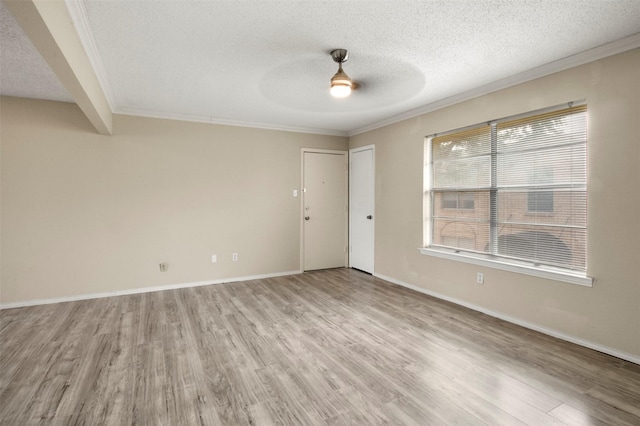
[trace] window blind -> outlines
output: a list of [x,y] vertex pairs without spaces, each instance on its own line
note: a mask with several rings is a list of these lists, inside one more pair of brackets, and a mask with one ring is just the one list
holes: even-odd
[[[488,241],[490,225],[489,210],[491,179],[491,129],[487,124],[479,127],[434,138],[432,142],[432,155],[433,187],[431,193],[431,203],[433,207],[432,222],[432,229],[436,233],[432,239],[432,245],[470,251],[482,251],[482,242]],[[462,208],[458,202],[462,200],[472,200],[473,208]],[[467,201],[468,207],[472,202]]]
[[431,225],[430,246],[477,253],[514,261],[522,261],[586,272],[587,177],[586,106],[582,105],[502,120],[433,138],[431,145]]

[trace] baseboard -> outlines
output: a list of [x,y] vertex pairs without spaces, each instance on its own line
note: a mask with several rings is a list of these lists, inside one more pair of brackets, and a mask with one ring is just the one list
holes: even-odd
[[94,299],[126,295],[146,293],[210,285],[246,281],[298,274],[303,272],[299,270],[288,271],[266,274],[210,280],[157,286],[147,287],[109,292],[80,295],[60,297],[56,298],[39,299],[8,303],[4,304],[0,303],[0,310],[7,309],[65,302]]
[[485,314],[529,329],[563,340],[619,358],[636,364],[640,364],[640,357],[635,355],[624,352],[586,340],[573,336],[569,335],[514,317],[490,310],[480,306],[475,305],[465,301],[454,298],[435,292],[380,274],[374,273],[374,276],[389,282],[433,297],[460,305]]

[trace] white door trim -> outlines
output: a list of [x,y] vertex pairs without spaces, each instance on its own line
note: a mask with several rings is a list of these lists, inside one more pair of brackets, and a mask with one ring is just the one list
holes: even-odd
[[[300,270],[304,273],[304,261],[305,257],[304,246],[305,242],[304,238],[304,200],[305,196],[304,191],[304,177],[305,173],[304,166],[304,153],[336,154],[345,156],[345,167],[344,171],[346,179],[344,192],[345,196],[345,203],[346,217],[344,230],[345,240],[348,245],[348,228],[349,224],[348,213],[349,213],[348,206],[349,197],[348,192],[348,188],[349,182],[348,177],[349,151],[308,148],[301,148],[300,161],[301,168],[300,181],[300,186],[299,209],[300,213],[299,217],[300,241]],[[345,265],[348,265],[348,251],[345,246]]]
[[[375,178],[376,172],[375,149],[375,144],[363,146],[362,147],[354,148],[349,150],[349,206],[352,206],[351,199],[351,188],[352,188],[350,167],[351,161],[351,156],[355,153],[368,150],[372,150],[372,157],[373,162],[372,166],[373,184],[374,189],[373,200],[373,212],[372,212],[374,219],[373,239],[374,243],[374,261],[372,271],[371,270],[372,276],[375,272],[375,222],[376,218],[375,205]],[[351,223],[352,216],[351,214],[351,210],[349,210],[349,229],[352,230]],[[352,236],[350,232],[348,241],[349,249],[352,245]],[[351,261],[351,257],[349,257],[349,267],[352,267]]]

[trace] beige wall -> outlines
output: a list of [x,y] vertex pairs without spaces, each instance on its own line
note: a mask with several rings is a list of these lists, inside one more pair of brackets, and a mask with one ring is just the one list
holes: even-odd
[[[96,133],[78,107],[71,104],[10,98],[1,98],[1,162],[2,184],[1,216],[2,248],[0,301],[4,304],[41,299],[83,295],[193,282],[295,271],[300,268],[300,198],[292,197],[292,190],[300,187],[300,149],[304,147],[334,149],[347,149],[347,138],[123,116],[114,116],[114,136],[103,136]],[[159,262],[169,262],[168,272],[160,273]],[[239,252],[239,262],[231,262],[232,252]],[[211,264],[211,254],[218,254],[218,264]]]
[[[640,168],[640,49],[622,54],[487,95],[351,138],[350,147],[376,144],[376,273],[582,340],[636,357],[640,356]],[[5,98],[1,102],[1,263],[0,303],[8,303],[298,270],[299,266],[299,199],[290,195],[300,184],[300,147],[346,149],[345,138],[120,116],[114,116],[114,136],[98,136],[76,105]],[[587,99],[589,120],[589,274],[597,279],[593,289],[425,256],[416,249],[422,245],[422,200],[423,142],[426,135],[578,99]],[[485,286],[474,284],[477,271],[485,272]],[[169,272],[159,273],[158,262],[170,262]],[[230,259],[232,251],[240,253],[240,261],[234,264]],[[220,258],[216,265],[209,261],[214,252]]]
[[[628,52],[503,90],[350,138],[350,148],[372,144],[376,145],[376,241],[375,270],[378,274],[544,328],[625,354],[640,357],[640,159],[640,49]],[[431,134],[580,99],[586,99],[588,108],[588,153],[589,157],[588,206],[588,274],[596,278],[595,286],[590,288],[421,255],[416,248],[423,245],[422,221],[423,149],[425,136]],[[475,283],[476,272],[484,272],[485,284],[481,286]]]

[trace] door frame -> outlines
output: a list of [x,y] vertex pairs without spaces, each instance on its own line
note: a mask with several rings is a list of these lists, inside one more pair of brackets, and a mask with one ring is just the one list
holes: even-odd
[[[351,222],[352,218],[351,209],[351,191],[353,187],[351,181],[351,157],[354,153],[371,149],[372,151],[372,157],[373,201],[373,210],[372,214],[374,218],[373,237],[374,245],[373,250],[374,254],[373,265],[371,273],[373,275],[375,271],[375,221],[377,217],[375,209],[375,188],[376,190],[375,181],[376,170],[375,151],[375,144],[349,149],[349,228],[351,231]],[[352,236],[350,231],[348,240],[349,250],[348,249],[350,255],[352,244]],[[351,269],[351,257],[349,257],[349,266]]]
[[[345,185],[344,192],[345,214],[344,234],[345,242],[348,247],[349,205],[348,206],[349,198],[349,170],[349,151],[341,150],[334,150],[310,148],[301,148],[300,161],[301,168],[300,183],[300,193],[299,210],[300,214],[299,219],[300,225],[300,271],[304,273],[304,254],[305,239],[304,230],[304,203],[305,195],[304,178],[305,174],[304,161],[304,157],[305,153],[314,153],[325,154],[344,155],[344,161]],[[349,265],[348,250],[345,246],[345,265]]]

